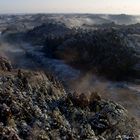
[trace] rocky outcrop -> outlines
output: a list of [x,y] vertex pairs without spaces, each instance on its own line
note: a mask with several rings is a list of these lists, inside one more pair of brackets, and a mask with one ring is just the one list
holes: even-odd
[[12,67],[10,61],[3,57],[0,57],[0,70],[7,71],[11,71]]

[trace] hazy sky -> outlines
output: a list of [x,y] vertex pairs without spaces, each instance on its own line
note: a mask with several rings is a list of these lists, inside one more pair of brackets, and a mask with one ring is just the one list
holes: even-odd
[[0,0],[0,13],[41,13],[45,12],[56,13],[82,13],[113,13],[117,14],[117,13],[136,14],[140,14],[140,0]]

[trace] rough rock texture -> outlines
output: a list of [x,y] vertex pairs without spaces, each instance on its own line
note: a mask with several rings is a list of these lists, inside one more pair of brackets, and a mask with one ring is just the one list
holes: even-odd
[[118,104],[111,101],[106,101],[102,100],[100,96],[96,92],[92,93],[88,96],[84,93],[78,94],[80,93],[67,94],[61,85],[55,81],[51,81],[41,72],[35,72],[19,70],[15,70],[7,73],[6,72],[0,73],[0,139],[9,140],[18,140],[22,139],[26,140],[30,139],[33,140],[37,139],[38,140],[78,140],[119,140],[133,140],[137,139],[135,121],[128,113],[123,107]]
[[0,70],[9,71],[11,71],[12,67],[10,62],[8,62],[10,61],[4,58],[5,57],[0,57]]

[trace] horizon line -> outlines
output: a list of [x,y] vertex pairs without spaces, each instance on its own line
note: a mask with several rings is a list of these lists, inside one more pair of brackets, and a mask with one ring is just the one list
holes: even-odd
[[135,14],[121,13],[100,13],[92,12],[94,13],[88,12],[83,13],[85,12],[10,12],[12,13],[9,12],[5,13],[7,12],[3,12],[1,13],[0,14],[1,15],[28,15],[33,14],[31,15],[35,14],[33,15],[42,14],[70,14],[68,15],[73,14],[77,14],[86,15],[84,14],[93,15],[127,15],[136,16],[140,16],[140,14]]

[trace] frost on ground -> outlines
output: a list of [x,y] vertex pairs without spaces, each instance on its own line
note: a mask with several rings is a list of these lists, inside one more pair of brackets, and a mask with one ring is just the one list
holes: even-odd
[[11,73],[9,70],[5,71],[1,70],[0,75],[0,135],[1,139],[37,139],[42,140],[59,139],[66,140],[71,139],[75,140],[80,139],[91,139],[102,140],[109,139],[107,140],[125,139],[131,139],[129,140],[137,139],[136,127],[136,123],[135,119],[131,117],[125,108],[118,104],[112,101],[106,101],[102,99],[96,92],[86,93],[66,93],[66,92],[61,84],[52,78],[52,82],[42,71],[36,72],[32,71],[11,69]]

